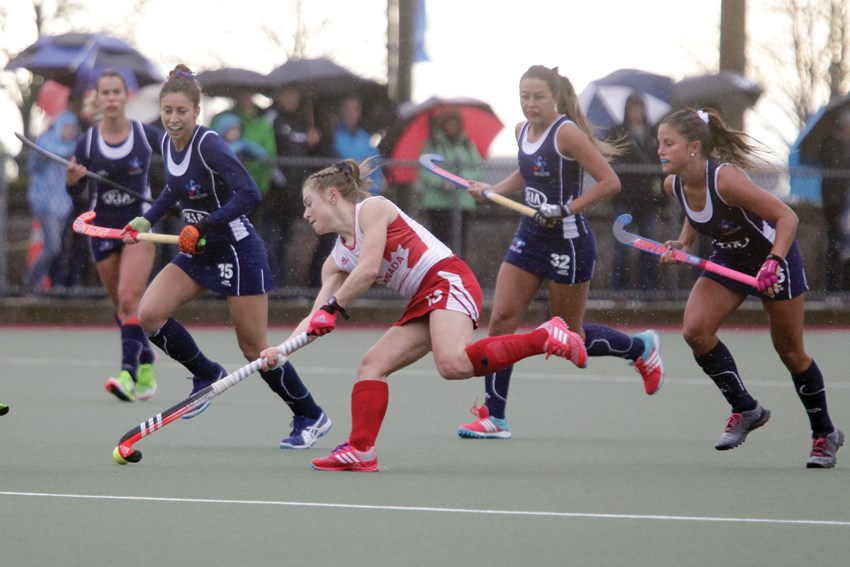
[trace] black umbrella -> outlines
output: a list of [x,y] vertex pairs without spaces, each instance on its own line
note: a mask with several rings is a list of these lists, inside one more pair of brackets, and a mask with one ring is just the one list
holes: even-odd
[[244,89],[249,89],[254,92],[269,95],[272,89],[272,84],[266,75],[251,70],[232,67],[224,67],[219,69],[203,71],[197,74],[197,79],[203,89],[204,94],[215,97],[220,96],[233,98],[237,90]]
[[707,74],[685,78],[673,84],[672,99],[674,108],[680,109],[689,107],[694,108],[710,107],[718,110],[723,114],[739,114],[756,103],[763,91],[760,85],[742,74],[732,71],[725,70],[715,74]]
[[387,87],[375,81],[358,76],[349,70],[326,58],[315,59],[291,59],[271,72],[267,77],[271,84],[277,87],[293,86],[299,89],[305,99],[310,115],[307,119],[317,122],[320,127],[329,122],[339,100],[348,95],[356,95],[362,102],[362,126],[371,133],[386,128],[395,118],[394,104],[389,99]]
[[102,33],[67,33],[53,36],[42,36],[35,42],[9,61],[4,69],[10,70],[22,68],[42,77],[79,90],[84,91],[93,87],[99,74],[105,70],[115,70],[122,74],[131,91],[146,85],[162,82],[164,78],[151,61],[123,40]]

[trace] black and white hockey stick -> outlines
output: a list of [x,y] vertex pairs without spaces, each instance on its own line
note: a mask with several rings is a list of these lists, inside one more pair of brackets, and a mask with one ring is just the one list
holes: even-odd
[[[260,358],[231,373],[177,404],[140,424],[123,435],[118,445],[113,452],[113,458],[117,464],[138,463],[142,457],[142,453],[132,447],[136,442],[178,419],[190,411],[207,403],[217,396],[261,369],[264,361]],[[285,357],[312,342],[317,337],[303,332],[278,346]]]

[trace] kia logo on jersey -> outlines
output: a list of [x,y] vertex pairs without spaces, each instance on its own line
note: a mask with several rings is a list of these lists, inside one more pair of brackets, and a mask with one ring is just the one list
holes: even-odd
[[538,208],[542,205],[547,203],[548,200],[545,194],[539,190],[530,187],[526,187],[524,191],[524,197],[526,204],[534,208]]
[[112,190],[106,191],[100,194],[100,200],[104,205],[117,207],[129,205],[135,202],[135,198],[130,195],[114,189]]

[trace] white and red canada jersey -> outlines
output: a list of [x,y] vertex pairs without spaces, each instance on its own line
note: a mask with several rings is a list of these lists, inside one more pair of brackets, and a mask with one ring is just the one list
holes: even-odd
[[[397,210],[398,216],[387,228],[387,238],[380,271],[375,283],[395,290],[405,297],[412,297],[420,287],[424,278],[434,265],[440,261],[453,256],[453,251],[420,224],[407,215],[393,203],[389,203]],[[338,238],[332,252],[332,257],[340,269],[350,273],[359,262],[363,237],[359,216],[362,205],[372,199],[386,199],[380,195],[366,199],[355,206],[355,240],[352,246],[348,246]]]

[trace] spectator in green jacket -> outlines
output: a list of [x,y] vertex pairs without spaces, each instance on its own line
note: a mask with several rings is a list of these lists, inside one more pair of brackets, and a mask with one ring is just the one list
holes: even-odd
[[[463,189],[459,189],[452,183],[428,172],[420,174],[419,180],[423,190],[422,213],[422,221],[430,231],[460,256],[464,255],[464,236],[475,206],[474,198]],[[432,124],[431,134],[421,150],[422,154],[431,153],[440,155],[446,160],[440,165],[447,170],[466,179],[481,179],[483,172],[483,160],[475,144],[470,140],[465,131],[461,115],[455,109],[447,109],[436,116]]]
[[240,156],[247,170],[258,186],[264,197],[268,193],[275,167],[272,160],[277,153],[273,128],[264,117],[262,109],[253,102],[254,93],[251,89],[241,88],[234,93],[234,107],[214,116],[211,121],[210,128],[217,131],[221,129],[219,121],[223,119],[227,120],[229,115],[236,115],[240,120],[243,139],[257,144],[265,150],[265,155],[271,157],[263,159],[249,159],[244,156]]

